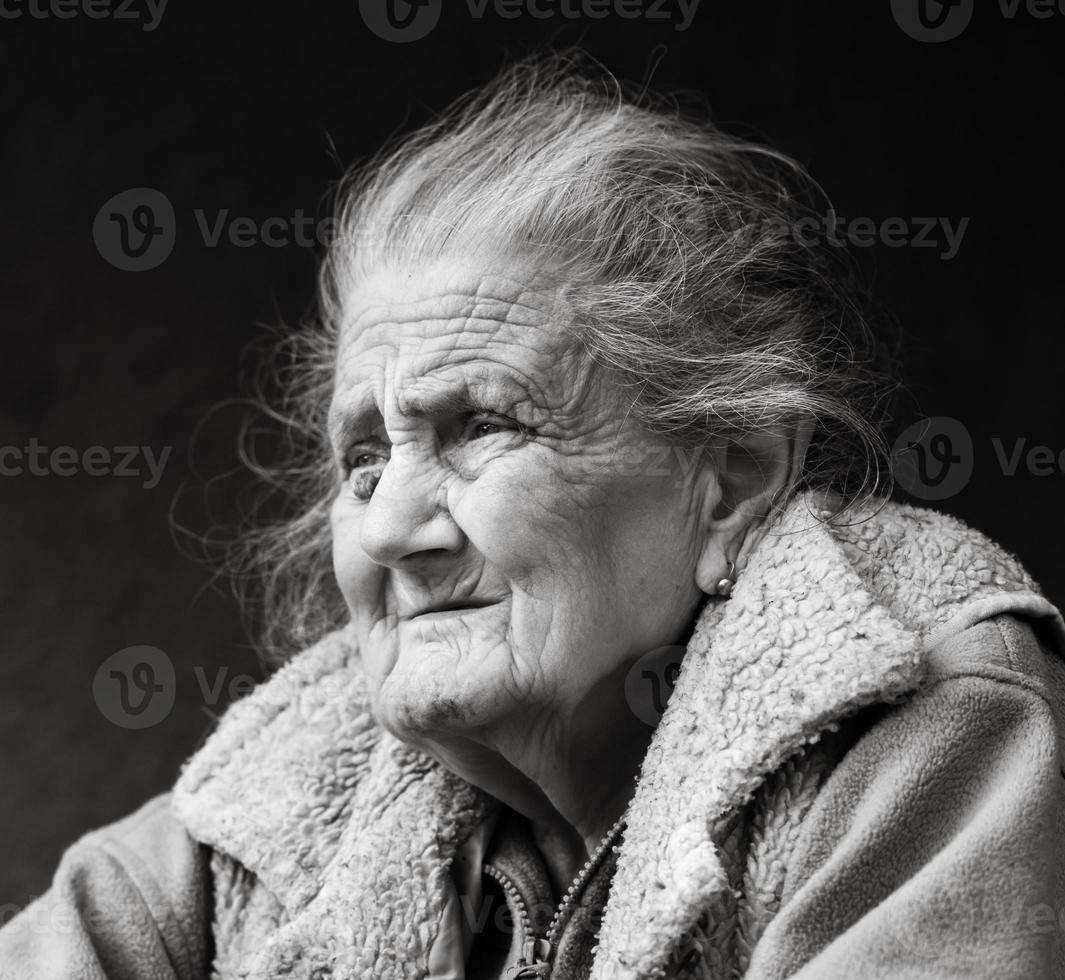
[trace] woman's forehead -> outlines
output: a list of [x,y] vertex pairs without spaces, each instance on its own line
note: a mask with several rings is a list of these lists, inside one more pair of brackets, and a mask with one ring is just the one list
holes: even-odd
[[344,292],[341,320],[341,335],[356,340],[368,335],[375,340],[383,327],[386,334],[417,336],[420,332],[427,337],[469,329],[484,333],[505,325],[516,328],[541,326],[557,317],[559,290],[518,263],[512,263],[506,270],[492,269],[468,262],[440,262],[418,270],[396,268],[385,269],[355,283]]
[[353,288],[345,304],[337,350],[337,388],[384,377],[401,389],[417,388],[420,378],[465,369],[484,376],[492,364],[532,375],[553,372],[574,342],[573,332],[561,317],[557,289],[537,284],[518,270],[509,273],[483,272],[469,266],[450,264],[416,272],[385,271]]
[[450,265],[419,272],[385,272],[352,290],[338,341],[333,416],[375,414],[387,402],[402,414],[429,414],[470,401],[528,399],[545,407],[568,402],[586,390],[589,367],[561,310],[557,287],[545,287],[515,273],[485,273],[467,266]]

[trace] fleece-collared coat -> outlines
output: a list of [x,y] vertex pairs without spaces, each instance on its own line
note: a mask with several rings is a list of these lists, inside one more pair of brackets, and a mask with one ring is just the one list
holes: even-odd
[[[593,964],[595,980],[673,976],[704,978],[1065,978],[1065,781],[1061,739],[1065,724],[1065,625],[1017,560],[957,519],[895,503],[851,516],[846,525],[823,521],[815,497],[797,497],[754,552],[730,599],[708,601],[687,648],[673,694],[651,741],[629,809]],[[124,821],[84,837],[64,855],[51,890],[0,931],[0,976],[7,978],[426,978],[455,967],[444,927],[455,896],[451,863],[497,804],[381,730],[372,717],[357,653],[341,631],[301,654],[228,712],[206,745],[189,762],[174,790]]]

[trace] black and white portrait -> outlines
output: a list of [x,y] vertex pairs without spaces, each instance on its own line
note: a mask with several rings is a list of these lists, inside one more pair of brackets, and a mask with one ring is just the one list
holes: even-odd
[[4,980],[844,980],[1065,979],[1065,575],[1060,566],[1065,479],[1059,122],[1065,7],[1050,0],[883,0],[863,5],[702,0],[332,0],[305,6],[263,0],[0,0],[5,209],[0,707],[0,977]]

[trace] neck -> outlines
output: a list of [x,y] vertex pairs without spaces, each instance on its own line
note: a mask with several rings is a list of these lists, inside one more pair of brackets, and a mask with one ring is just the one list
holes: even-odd
[[584,865],[597,850],[625,811],[635,785],[635,771],[630,779],[620,782],[617,791],[609,798],[604,795],[595,811],[587,811],[578,824],[572,823],[555,810],[547,814],[541,811],[538,815],[527,814],[534,838],[548,868],[557,895],[563,895]]
[[579,703],[549,717],[508,717],[506,729],[490,732],[482,730],[461,736],[437,737],[423,748],[441,764],[526,817],[557,888],[562,894],[616,821],[622,816],[633,794],[639,769],[654,731],[635,714],[625,699],[622,676],[605,679]]
[[[521,774],[521,778],[502,779],[493,793],[503,802],[527,817],[556,885],[562,894],[626,809],[632,797],[640,767],[654,731],[634,714],[621,694],[619,704],[582,702],[570,715],[568,725],[556,720],[541,731],[527,727],[496,743],[500,754],[510,762],[508,768]],[[604,685],[604,690],[620,690],[620,686]]]

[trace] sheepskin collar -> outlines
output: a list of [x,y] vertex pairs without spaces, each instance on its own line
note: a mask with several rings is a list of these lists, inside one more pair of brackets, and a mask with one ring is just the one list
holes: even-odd
[[[754,552],[730,599],[709,601],[688,645],[672,697],[654,734],[632,802],[596,957],[595,978],[647,978],[661,972],[677,942],[728,883],[710,832],[716,820],[748,800],[767,775],[838,719],[868,704],[900,697],[920,683],[925,651],[945,637],[999,611],[1049,618],[1051,630],[1065,651],[1063,619],[1013,557],[954,518],[906,505],[882,502],[838,526],[827,521],[822,499],[808,493],[795,498]],[[228,712],[205,746],[189,761],[174,791],[174,806],[194,838],[238,860],[278,897],[287,916],[260,956],[262,975],[406,978],[425,977],[446,897],[449,862],[496,803],[380,729],[369,712],[367,691],[356,652],[342,630],[300,655]]]

